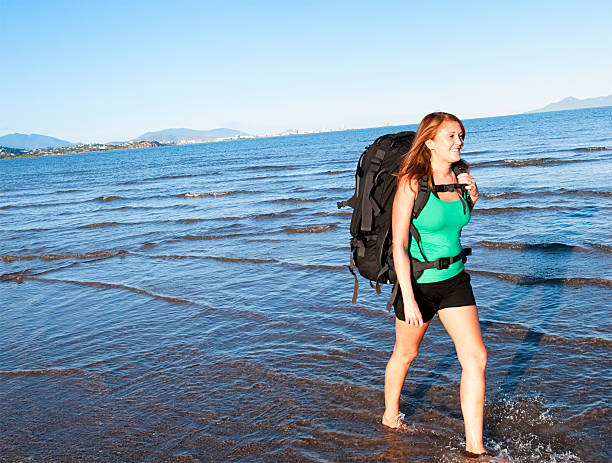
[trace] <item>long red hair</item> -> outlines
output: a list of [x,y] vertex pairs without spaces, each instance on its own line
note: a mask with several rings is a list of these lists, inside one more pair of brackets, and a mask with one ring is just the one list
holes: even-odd
[[431,184],[432,175],[433,175],[431,163],[431,153],[425,142],[435,137],[443,123],[449,121],[453,121],[459,123],[463,133],[463,137],[465,137],[465,129],[460,119],[451,114],[443,112],[435,112],[425,116],[419,124],[412,147],[409,152],[405,155],[397,175],[399,184],[406,176],[409,179],[417,179],[427,175]]

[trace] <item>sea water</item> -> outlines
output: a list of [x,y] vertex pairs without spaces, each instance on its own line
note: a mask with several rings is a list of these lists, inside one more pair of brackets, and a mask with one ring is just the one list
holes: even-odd
[[[451,340],[435,318],[405,382],[400,407],[416,431],[409,434],[391,432],[380,426],[384,397],[384,369],[394,345],[394,317],[384,309],[390,289],[378,296],[363,279],[357,305],[350,304],[354,280],[348,271],[350,210],[337,210],[336,203],[353,195],[355,165],[365,146],[384,133],[417,128],[412,125],[327,133],[0,161],[0,461],[289,461],[294,462],[459,461],[464,440],[459,398],[460,369]],[[612,338],[609,309],[612,293],[612,246],[611,213],[612,107],[467,120],[463,158],[470,163],[482,195],[461,240],[475,251],[468,261],[488,357],[484,442],[493,452],[515,462],[602,462],[612,460],[610,399]]]

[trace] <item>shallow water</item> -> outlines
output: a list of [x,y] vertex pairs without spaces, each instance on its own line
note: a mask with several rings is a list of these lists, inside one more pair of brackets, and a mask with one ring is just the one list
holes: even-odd
[[[416,430],[409,434],[388,433],[378,423],[383,410],[383,375],[394,342],[393,317],[384,308],[388,294],[377,296],[362,279],[358,305],[350,305],[353,281],[347,270],[350,211],[336,209],[336,202],[352,196],[355,164],[363,148],[384,132],[416,128],[407,126],[231,142],[4,161],[0,164],[1,276],[0,330],[0,453],[2,461],[330,461],[462,461],[463,430],[458,393],[460,369],[450,339],[437,320],[433,322],[406,381],[400,407]],[[609,388],[612,380],[609,303],[612,292],[612,234],[609,217],[612,206],[609,165],[612,154],[612,107],[575,111],[468,120],[465,156],[483,195],[462,238],[475,252],[468,262],[490,359],[487,368],[486,443],[494,452],[514,462],[595,462],[612,460]]]

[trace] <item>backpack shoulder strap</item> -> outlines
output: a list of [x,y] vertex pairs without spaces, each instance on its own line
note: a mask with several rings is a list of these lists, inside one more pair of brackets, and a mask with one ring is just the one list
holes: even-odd
[[[468,165],[462,160],[456,162],[452,165],[452,169],[456,176],[458,177],[459,174],[468,172]],[[474,204],[468,191],[462,185],[462,191],[465,198],[470,211],[471,212],[473,208]]]
[[419,215],[425,206],[429,198],[430,189],[428,180],[428,176],[422,176],[418,181],[418,189],[413,208],[412,215],[412,219],[416,219]]
[[419,233],[414,224],[414,220],[417,218],[424,208],[429,198],[430,188],[428,178],[427,176],[422,176],[418,181],[418,189],[413,208],[409,231],[411,236],[415,239],[423,258],[426,262],[428,261],[421,247],[421,238]]

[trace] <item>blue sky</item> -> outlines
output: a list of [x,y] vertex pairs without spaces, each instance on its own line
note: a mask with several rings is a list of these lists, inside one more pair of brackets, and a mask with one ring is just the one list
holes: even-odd
[[148,131],[179,127],[205,130],[220,127],[236,128],[255,134],[277,133],[289,129],[313,130],[417,123],[425,113],[441,109],[465,118],[521,113],[570,96],[584,98],[612,94],[612,1],[516,1],[512,2],[308,1],[292,2],[258,1],[24,1],[0,0],[0,109],[0,135],[16,132],[46,134],[71,141],[98,142],[130,139]]

